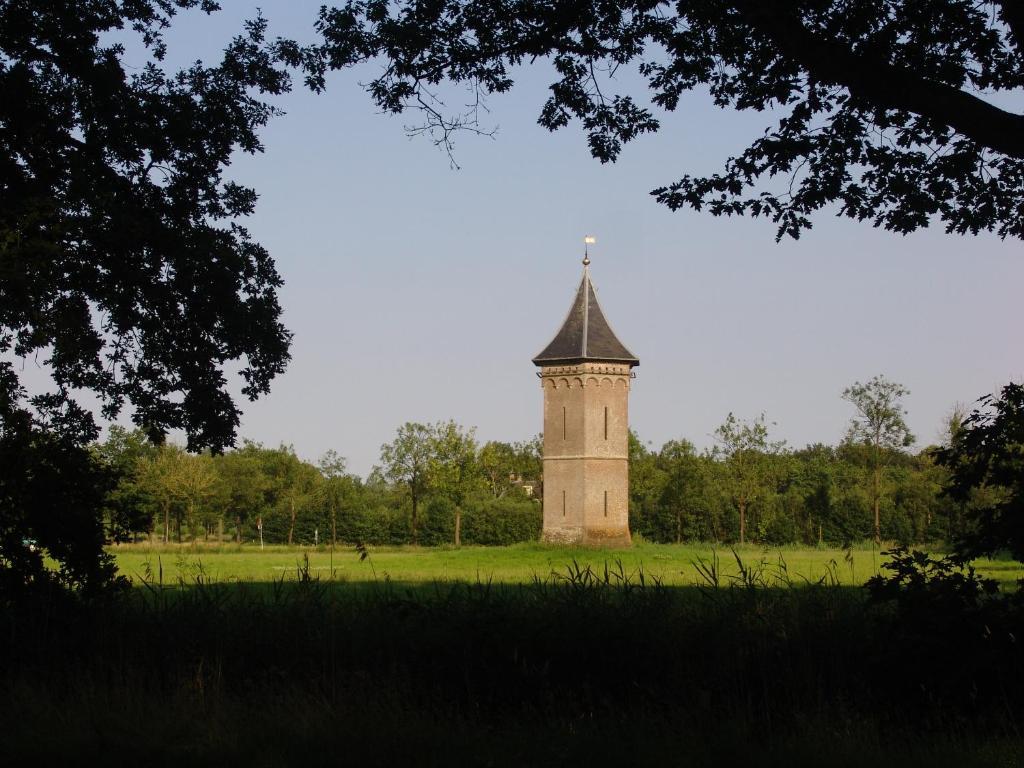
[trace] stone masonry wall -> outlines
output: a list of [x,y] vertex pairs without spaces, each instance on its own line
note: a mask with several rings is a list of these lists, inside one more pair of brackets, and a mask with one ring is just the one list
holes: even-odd
[[585,363],[572,366],[545,366],[540,370],[544,397],[544,516],[543,537],[546,541],[611,546],[629,545],[630,540],[628,521],[628,397],[630,386],[630,366],[618,364]]

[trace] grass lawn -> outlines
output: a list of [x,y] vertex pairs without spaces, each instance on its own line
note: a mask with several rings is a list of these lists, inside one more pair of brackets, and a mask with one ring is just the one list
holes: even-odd
[[[659,578],[664,584],[685,585],[703,582],[696,563],[713,563],[716,556],[723,584],[738,576],[739,564],[730,548],[713,549],[710,545],[639,543],[629,550],[572,549],[532,543],[503,547],[426,548],[414,547],[371,547],[366,561],[350,546],[339,546],[332,555],[330,548],[269,546],[262,550],[253,545],[214,545],[201,543],[166,546],[143,544],[111,546],[121,572],[138,584],[144,578],[171,584],[180,578],[190,582],[200,575],[214,581],[249,581],[296,580],[307,556],[310,575],[325,580],[360,582],[388,579],[398,582],[420,583],[438,581],[484,581],[522,583],[556,574],[565,575],[574,561],[582,568],[589,566],[601,574],[606,565],[616,571],[620,560],[624,571],[636,580],[641,570],[646,578]],[[861,583],[877,572],[884,559],[874,547],[864,546],[849,550],[790,547],[771,548],[749,545],[735,548],[745,568],[762,568],[766,581],[782,583],[787,578],[796,583],[823,579],[849,585]],[[998,580],[1003,587],[1013,587],[1017,579],[1024,578],[1024,568],[1014,561],[977,561],[978,572]]]

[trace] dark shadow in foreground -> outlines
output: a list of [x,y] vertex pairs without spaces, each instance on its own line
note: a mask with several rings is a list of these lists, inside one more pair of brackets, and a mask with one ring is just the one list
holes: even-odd
[[305,761],[391,765],[727,764],[756,757],[760,764],[864,764],[1012,764],[1021,758],[1022,664],[1021,600],[978,594],[959,608],[914,617],[900,600],[826,582],[781,588],[742,578],[716,585],[713,566],[704,586],[671,589],[611,566],[602,572],[582,567],[529,585],[447,583],[415,586],[383,581],[357,587],[312,579],[263,585],[194,583],[165,589],[152,585],[103,604],[41,603],[4,614],[0,721],[20,725],[0,731],[0,750],[8,756],[52,762],[142,745],[157,763],[282,765]]

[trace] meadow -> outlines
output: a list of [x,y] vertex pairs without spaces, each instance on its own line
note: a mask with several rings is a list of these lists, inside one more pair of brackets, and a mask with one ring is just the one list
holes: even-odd
[[[370,547],[358,552],[354,546],[297,547],[198,543],[176,545],[124,544],[107,548],[115,557],[120,571],[136,584],[190,582],[199,577],[212,582],[296,580],[304,575],[325,581],[361,583],[388,580],[401,583],[462,582],[528,583],[564,575],[577,568],[622,570],[668,586],[702,585],[707,581],[707,568],[714,568],[724,583],[740,578],[742,569],[754,569],[766,583],[781,586],[826,583],[850,586],[860,585],[877,573],[887,558],[874,545],[864,544],[846,549],[787,546],[772,548],[756,546],[717,547],[707,544],[660,544],[640,542],[624,550],[571,549],[532,543],[495,547]],[[997,580],[1003,589],[1015,589],[1017,580],[1024,578],[1024,565],[1013,560],[980,560],[974,563],[980,574]]]
[[[124,763],[172,766],[242,764],[256,768],[302,764],[388,766],[732,765],[756,761],[759,766],[1008,766],[1021,764],[1022,664],[1022,613],[1014,599],[961,606],[872,601],[864,589],[839,583],[843,551],[781,551],[791,562],[824,569],[825,579],[785,579],[778,570],[752,563],[757,548],[742,551],[746,577],[731,578],[722,557],[716,586],[666,586],[646,570],[649,560],[661,564],[664,578],[702,550],[637,546],[629,554],[637,559],[606,562],[605,553],[524,546],[492,551],[372,550],[364,562],[351,550],[334,555],[363,579],[317,578],[328,553],[300,549],[228,552],[200,549],[121,552],[137,564],[169,562],[162,584],[148,576],[118,598],[84,604],[53,594],[0,613],[0,721],[18,726],[0,729],[0,751],[14,764]],[[853,549],[851,578],[863,578],[857,562],[872,553]],[[488,565],[493,578],[476,580],[476,565]],[[555,574],[530,580],[543,567]]]
[[[534,543],[495,547],[295,547],[199,542],[176,545],[124,544],[108,548],[134,587],[108,600],[84,604],[53,593],[0,614],[0,722],[18,722],[18,728],[0,729],[0,752],[16,762],[73,763],[91,758],[115,765],[136,752],[112,753],[109,745],[142,744],[149,765],[360,765],[489,766],[644,765],[717,766],[754,762],[762,766],[829,766],[898,765],[932,768],[1021,764],[1024,658],[1017,637],[1024,636],[1024,614],[1016,595],[978,603],[938,592],[923,603],[872,599],[861,585],[889,559],[872,545],[834,548],[637,544],[627,550],[570,549]],[[976,566],[1011,593],[1024,573],[1019,562],[986,559]]]

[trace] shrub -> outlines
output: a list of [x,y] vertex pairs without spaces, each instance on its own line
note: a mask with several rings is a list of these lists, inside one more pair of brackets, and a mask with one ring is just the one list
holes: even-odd
[[438,498],[431,498],[424,506],[419,529],[419,543],[426,546],[436,546],[454,543],[455,509],[451,502],[446,499]]
[[539,538],[542,526],[542,512],[539,504],[535,501],[503,498],[483,501],[469,508],[463,513],[462,532],[463,541],[468,544],[489,545],[504,545],[527,541],[534,541]]
[[409,543],[411,539],[411,524],[409,514],[404,511],[395,510],[385,506],[369,507],[356,516],[355,523],[352,527],[355,540],[374,545],[400,545]]

